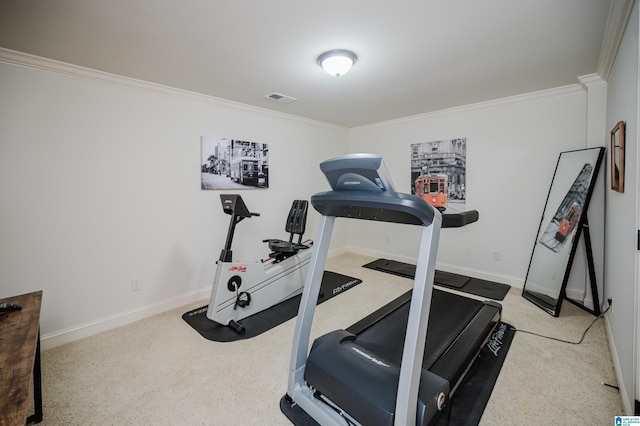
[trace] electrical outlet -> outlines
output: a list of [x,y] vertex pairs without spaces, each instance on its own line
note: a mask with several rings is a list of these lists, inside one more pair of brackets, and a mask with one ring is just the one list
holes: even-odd
[[465,255],[469,256],[472,255],[472,247],[470,246],[466,246],[465,249]]
[[131,291],[133,292],[140,291],[142,288],[142,283],[140,279],[136,279],[131,281]]
[[385,237],[385,243],[390,243],[390,237],[391,236],[387,235]]
[[501,259],[501,252],[498,250],[493,250],[492,253],[492,259],[495,261],[500,261]]

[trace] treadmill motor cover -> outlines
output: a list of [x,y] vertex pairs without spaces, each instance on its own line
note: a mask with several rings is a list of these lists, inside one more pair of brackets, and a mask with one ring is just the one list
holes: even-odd
[[[313,385],[315,389],[346,412],[361,424],[376,426],[380,425],[393,426],[400,367],[392,362],[377,355],[354,342],[356,336],[344,330],[335,330],[315,340],[308,357],[305,372],[305,380]],[[446,380],[422,368],[416,421],[416,425],[426,425],[438,410],[438,404],[443,405],[449,392],[449,385]]]

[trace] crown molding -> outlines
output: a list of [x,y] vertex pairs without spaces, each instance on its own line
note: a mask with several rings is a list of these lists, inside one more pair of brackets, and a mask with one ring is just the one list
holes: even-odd
[[587,92],[590,87],[601,84],[606,84],[606,82],[599,74],[595,73],[594,74],[590,74],[578,77],[578,84]]
[[565,86],[517,95],[456,107],[400,118],[351,128],[350,130],[354,131],[409,122],[453,114],[460,113],[506,105],[532,101],[547,99],[585,93],[585,88],[579,84],[572,84]]
[[253,112],[324,127],[346,130],[346,127],[297,116],[241,103],[159,84],[84,67],[0,47],[0,63],[64,75],[88,81],[156,94],[172,97],[185,101],[213,104]]
[[611,2],[601,49],[597,69],[597,74],[601,76],[605,81],[608,80],[616,55],[634,6],[635,0],[612,0]]
[[[445,115],[509,104],[581,93],[586,90],[588,85],[595,84],[603,81],[604,77],[601,73],[578,77],[579,84],[544,90],[456,107],[350,128],[279,112],[211,96],[150,82],[122,76],[42,57],[0,47],[0,63],[60,74],[84,80],[173,97],[182,100],[220,105],[274,116],[305,123],[344,130],[355,130],[376,127]],[[620,0],[632,6],[634,0]],[[629,7],[625,21],[625,26],[631,11]],[[614,61],[615,53],[610,60]],[[623,32],[624,27],[620,33],[620,39]]]

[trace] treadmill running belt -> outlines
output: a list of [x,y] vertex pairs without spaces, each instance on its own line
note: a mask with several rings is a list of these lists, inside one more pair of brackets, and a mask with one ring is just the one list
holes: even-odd
[[[463,297],[442,290],[434,289],[431,304],[423,364],[423,368],[428,369],[436,362],[483,306],[481,301]],[[399,365],[401,360],[404,343],[404,333],[398,333],[398,330],[406,330],[410,303],[406,303],[399,308],[387,315],[383,321],[379,321],[359,334],[356,340],[358,344]]]

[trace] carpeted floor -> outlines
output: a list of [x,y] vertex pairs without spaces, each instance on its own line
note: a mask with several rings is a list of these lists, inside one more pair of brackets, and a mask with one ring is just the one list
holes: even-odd
[[[252,339],[228,343],[212,342],[200,336],[181,317],[184,312],[206,304],[205,300],[139,322],[42,352],[42,365],[45,425],[286,425],[290,423],[280,411],[279,400],[286,390],[291,341],[295,318]],[[613,417],[623,413],[618,391],[601,383],[615,384],[615,377],[602,319],[592,328],[581,345],[571,345],[517,332],[480,423],[484,425],[511,424],[544,425],[559,424],[612,424]],[[346,254],[329,260],[327,267],[336,272],[362,279],[364,283],[318,306],[312,333],[313,337],[334,329],[347,327],[410,288],[410,280],[361,267],[375,258]],[[559,318],[554,318],[521,297],[520,289],[512,288],[503,301],[503,320],[516,327],[576,342],[593,319],[591,315],[568,303],[564,304]]]

